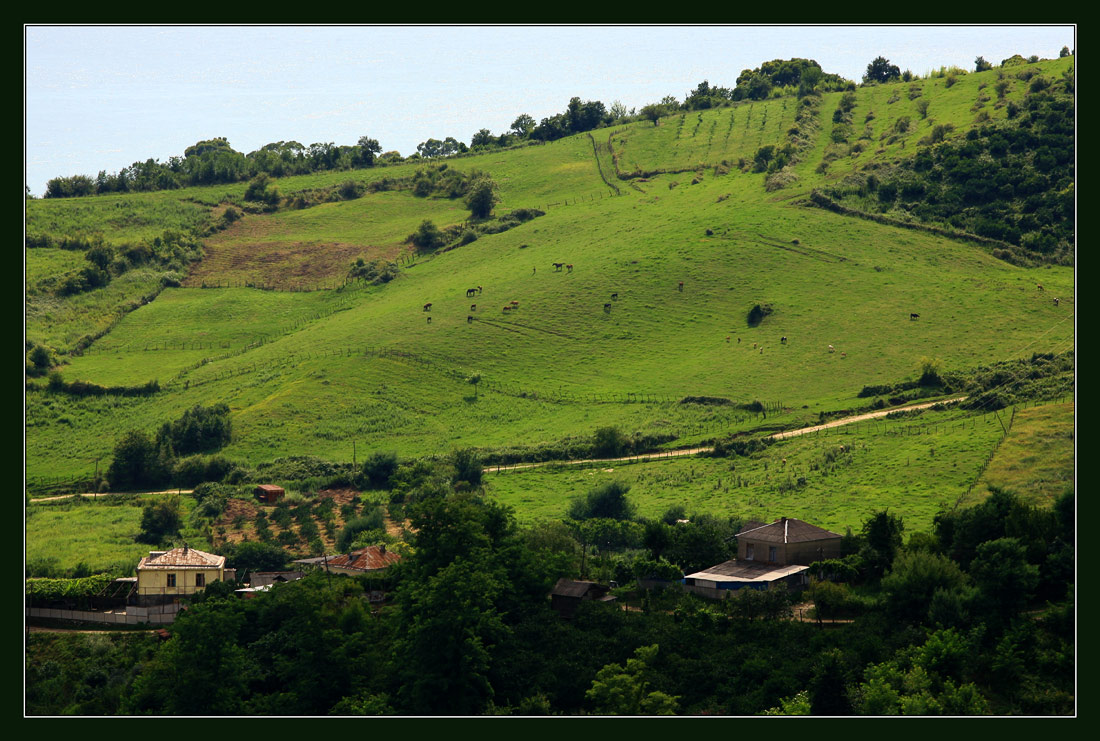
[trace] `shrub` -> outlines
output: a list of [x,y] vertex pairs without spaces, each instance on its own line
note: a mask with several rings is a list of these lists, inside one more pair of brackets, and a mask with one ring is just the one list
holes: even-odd
[[175,507],[167,501],[148,504],[143,510],[140,533],[137,539],[142,543],[158,544],[168,536],[178,534],[181,524],[181,519]]
[[392,487],[392,478],[398,468],[398,460],[396,452],[376,452],[369,456],[362,465],[361,474],[358,480],[360,485],[375,489],[388,489]]
[[627,445],[627,439],[618,427],[603,427],[596,430],[594,434],[593,445],[593,454],[598,456],[607,457],[615,457],[622,454]]
[[747,318],[747,322],[750,327],[756,327],[762,322],[765,317],[774,312],[773,307],[769,304],[756,304],[748,313]]

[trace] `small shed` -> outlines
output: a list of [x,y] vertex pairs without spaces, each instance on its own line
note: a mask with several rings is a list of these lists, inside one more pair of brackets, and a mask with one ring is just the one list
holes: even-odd
[[551,606],[563,619],[571,619],[582,601],[614,601],[616,597],[608,594],[609,587],[595,582],[587,581],[577,581],[564,578],[560,578],[551,592]]
[[255,488],[254,493],[257,499],[265,503],[270,504],[275,503],[285,496],[285,490],[277,485],[265,484],[261,484]]

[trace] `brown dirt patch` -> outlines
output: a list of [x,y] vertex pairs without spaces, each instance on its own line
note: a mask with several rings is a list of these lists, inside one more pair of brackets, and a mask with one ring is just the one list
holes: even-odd
[[[267,513],[270,530],[277,537],[283,532],[282,528],[271,519],[276,507],[272,505],[263,505],[258,502],[241,499],[230,499],[223,514],[216,522],[212,536],[215,546],[227,543],[239,543],[245,540],[259,541],[255,528],[255,516],[262,510]],[[323,500],[333,500],[332,516],[335,526],[330,537],[321,519],[314,514],[312,518],[320,533],[320,537],[328,553],[335,552],[335,538],[346,523],[339,508],[350,503],[361,493],[351,488],[320,490],[310,502],[314,505]],[[384,521],[387,533],[398,538],[404,537],[402,528],[408,523],[395,523],[387,516]],[[294,546],[283,546],[294,558],[310,556],[304,543],[299,542]],[[242,528],[234,526],[238,518],[243,518]],[[297,525],[296,521],[292,527],[296,533]],[[357,511],[357,515],[362,512],[361,506]],[[225,534],[217,534],[220,528]]]

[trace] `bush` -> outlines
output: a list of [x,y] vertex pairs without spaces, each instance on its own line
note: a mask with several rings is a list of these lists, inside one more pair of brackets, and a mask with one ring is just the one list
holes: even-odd
[[567,512],[567,516],[576,520],[600,519],[629,520],[633,518],[636,510],[635,505],[625,496],[630,489],[630,485],[619,481],[612,481],[595,488],[582,497],[575,498],[571,503]]
[[183,455],[219,449],[230,441],[232,429],[228,406],[222,402],[209,407],[197,405],[186,412],[176,421],[164,424],[158,432],[157,439],[158,445],[168,445],[176,454]]
[[433,250],[443,245],[444,241],[443,235],[437,226],[431,220],[424,220],[419,227],[417,231],[409,235],[408,240],[421,250]]
[[359,485],[375,489],[388,489],[392,487],[392,479],[398,468],[398,458],[396,452],[376,452],[369,456],[362,465],[361,474],[358,480]]
[[747,322],[750,327],[756,327],[762,322],[765,317],[773,313],[773,307],[769,304],[756,304],[749,312],[747,316]]
[[616,427],[604,427],[596,430],[593,441],[593,454],[597,456],[608,457],[617,457],[623,453],[627,445],[627,439],[623,433]]
[[142,543],[158,544],[168,536],[173,535],[178,535],[181,524],[181,519],[175,507],[167,501],[148,504],[143,510],[141,525],[141,531],[137,539]]

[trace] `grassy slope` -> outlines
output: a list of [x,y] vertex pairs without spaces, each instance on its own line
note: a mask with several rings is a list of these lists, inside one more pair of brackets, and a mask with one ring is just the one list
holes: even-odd
[[1001,435],[1001,428],[992,414],[972,416],[952,411],[924,413],[915,418],[875,420],[775,444],[750,458],[694,458],[582,468],[570,466],[538,468],[489,475],[490,490],[498,500],[513,507],[522,521],[563,518],[570,499],[612,479],[630,484],[630,494],[643,517],[658,518],[671,506],[683,505],[689,514],[710,514],[768,521],[791,515],[841,533],[848,527],[857,532],[865,518],[886,506],[903,517],[907,531],[928,530],[937,511],[954,506]]
[[[654,176],[612,198],[597,169],[591,140],[584,135],[547,145],[453,160],[451,167],[487,169],[501,187],[498,214],[519,206],[544,208],[547,216],[413,265],[387,286],[308,294],[262,292],[248,289],[171,290],[134,314],[65,369],[65,376],[110,384],[159,379],[168,389],[152,399],[73,400],[34,394],[28,398],[28,472],[82,472],[129,426],[150,430],[194,404],[226,400],[234,411],[235,439],[226,454],[250,462],[299,453],[349,460],[353,439],[361,451],[393,449],[404,455],[431,454],[459,445],[494,446],[550,442],[612,423],[630,431],[673,431],[689,441],[706,413],[727,429],[750,424],[739,415],[672,404],[589,403],[592,394],[650,393],[673,399],[689,394],[783,401],[791,412],[769,422],[813,419],[818,411],[854,407],[860,387],[913,376],[922,357],[939,357],[947,369],[1072,347],[1073,271],[1062,267],[1042,270],[1041,282],[1064,302],[1057,309],[1035,291],[1036,273],[993,259],[978,247],[795,206],[801,194],[865,160],[909,154],[926,126],[893,144],[836,159],[824,176],[815,167],[836,145],[826,145],[838,93],[822,101],[820,143],[805,154],[793,187],[765,194],[762,175],[704,169],[701,183],[689,186],[692,173]],[[211,240],[210,281],[247,282],[265,274],[246,260],[260,242],[328,255],[332,245],[349,245],[365,255],[394,254],[422,217],[446,224],[465,218],[460,204],[391,192],[294,212],[250,217]],[[623,170],[683,169],[751,156],[762,143],[780,143],[793,118],[793,99],[751,103],[593,133],[598,144],[610,138]],[[982,80],[995,81],[996,72],[964,76],[949,90],[940,79],[923,81],[931,119],[964,127]],[[869,109],[874,141],[902,114],[918,119],[905,84],[858,89],[853,141]],[[414,165],[351,173],[331,173],[279,181],[283,193],[347,180],[409,175]],[[745,314],[758,301],[776,308],[759,328],[748,328]],[[415,354],[423,363],[362,353],[380,347]],[[485,375],[476,401],[462,377],[476,369]],[[207,342],[217,347],[150,351],[158,340],[167,347]],[[207,189],[204,204],[244,186]],[[330,259],[330,278],[339,279],[348,259]],[[574,263],[573,273],[553,272],[551,262]],[[517,396],[567,394],[566,402]],[[465,288],[484,285],[484,294],[467,300]],[[518,300],[519,311],[505,316],[500,306]],[[246,351],[243,346],[262,333],[266,343]],[[431,325],[420,307],[432,301]],[[171,379],[206,357],[212,361]],[[475,301],[477,322],[466,322]]]

